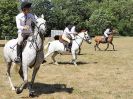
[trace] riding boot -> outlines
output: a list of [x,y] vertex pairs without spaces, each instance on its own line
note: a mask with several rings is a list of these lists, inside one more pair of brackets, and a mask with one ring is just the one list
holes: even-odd
[[105,40],[106,44],[108,41],[108,37],[106,37]]
[[17,44],[17,59],[16,57],[14,61],[16,62],[14,63],[21,63],[21,53],[22,55],[21,45]]
[[70,43],[68,45],[69,52],[71,52],[72,42],[71,40]]

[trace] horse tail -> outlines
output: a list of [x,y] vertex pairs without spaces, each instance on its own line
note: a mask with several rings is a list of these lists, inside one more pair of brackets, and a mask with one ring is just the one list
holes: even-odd
[[50,42],[48,42],[48,44],[44,46],[44,49],[48,49],[48,48],[50,44]]

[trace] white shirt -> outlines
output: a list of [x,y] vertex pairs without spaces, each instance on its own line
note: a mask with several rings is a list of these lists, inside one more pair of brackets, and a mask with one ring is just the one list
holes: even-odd
[[70,31],[67,26],[64,30],[64,34],[72,34],[76,33],[75,28],[75,26],[73,26]]
[[[24,14],[25,13],[21,13],[17,15],[16,18],[16,23],[18,31],[18,33],[32,33],[31,25],[32,21],[35,22],[35,20],[34,16],[30,13],[28,13],[26,17]],[[30,27],[29,30],[24,30],[24,26],[27,25]]]
[[109,33],[110,34],[111,33],[109,28],[107,28],[104,33],[104,34],[107,38]]

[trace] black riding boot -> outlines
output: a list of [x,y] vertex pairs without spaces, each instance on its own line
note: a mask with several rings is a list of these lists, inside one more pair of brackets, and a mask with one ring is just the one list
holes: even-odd
[[17,59],[16,57],[14,61],[17,63],[21,63],[21,56],[22,52],[21,45],[18,45],[17,43]]
[[72,42],[71,40],[70,43],[67,44],[67,51],[71,52]]
[[106,37],[105,40],[106,44],[108,41],[108,37]]

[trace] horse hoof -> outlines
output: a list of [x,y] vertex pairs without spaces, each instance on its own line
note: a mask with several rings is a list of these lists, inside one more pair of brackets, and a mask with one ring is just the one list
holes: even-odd
[[22,90],[19,88],[17,88],[16,91],[17,94],[19,94],[24,90]]
[[12,90],[13,91],[17,90],[13,87]]
[[34,92],[36,91],[32,91],[29,93],[29,97],[34,97],[38,95]]
[[59,65],[58,62],[53,63],[56,65]]
[[74,64],[74,66],[77,66],[77,64]]

